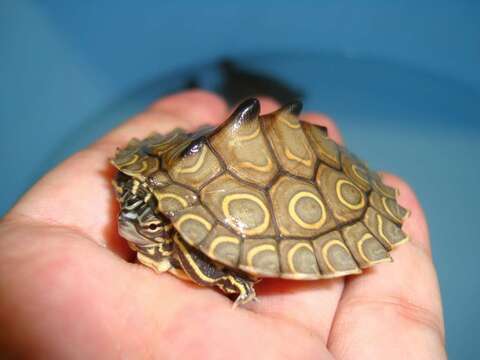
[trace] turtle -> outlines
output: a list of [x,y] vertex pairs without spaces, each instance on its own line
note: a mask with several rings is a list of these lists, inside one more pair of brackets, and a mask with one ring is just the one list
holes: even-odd
[[190,133],[178,128],[166,134],[153,133],[143,140],[133,138],[123,149],[118,149],[111,162],[118,170],[113,182],[120,209],[118,219],[118,232],[136,253],[137,261],[160,273],[168,272],[202,286],[213,287],[235,300],[234,306],[256,300],[254,285],[263,278],[277,278],[299,280],[319,280],[358,274],[374,264],[391,261],[390,251],[409,239],[401,227],[410,212],[397,203],[399,191],[383,183],[378,173],[371,171],[366,163],[329,137],[327,128],[300,120],[302,102],[294,101],[269,114],[260,115],[260,104],[256,97],[243,101],[219,127],[202,127]]

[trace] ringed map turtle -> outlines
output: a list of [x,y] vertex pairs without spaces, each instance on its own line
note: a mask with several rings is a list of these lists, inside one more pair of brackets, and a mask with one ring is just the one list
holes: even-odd
[[216,128],[202,128],[191,134],[177,128],[166,135],[154,134],[141,141],[133,138],[124,149],[119,150],[112,162],[119,171],[113,183],[122,209],[118,219],[119,232],[137,254],[138,261],[159,272],[168,271],[181,278],[191,280],[199,285],[217,287],[226,294],[238,295],[235,304],[243,304],[255,298],[254,284],[259,278],[272,277],[299,280],[315,280],[361,273],[363,269],[384,261],[391,261],[389,251],[409,238],[400,228],[410,212],[396,203],[397,191],[383,183],[378,174],[368,169],[365,163],[329,138],[326,128],[299,120],[302,103],[293,102],[272,113],[260,116],[259,100],[249,99],[242,103],[225,122]]

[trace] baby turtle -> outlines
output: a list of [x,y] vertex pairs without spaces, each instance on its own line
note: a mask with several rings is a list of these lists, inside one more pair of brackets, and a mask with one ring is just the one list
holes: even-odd
[[124,149],[119,150],[112,162],[119,171],[114,183],[121,210],[118,220],[119,232],[137,254],[139,262],[159,272],[168,271],[183,279],[188,279],[202,286],[218,287],[225,294],[237,296],[235,304],[243,304],[255,298],[254,283],[264,277],[304,280],[324,279],[362,273],[362,269],[384,261],[391,261],[389,251],[409,238],[400,228],[409,213],[396,202],[397,191],[383,183],[377,173],[370,171],[365,163],[329,138],[325,127],[311,124],[297,119],[303,105],[293,102],[272,113],[260,117],[259,100],[249,99],[242,103],[225,122],[216,128],[203,128],[191,134],[177,129],[165,135],[154,134],[141,141],[133,138]]

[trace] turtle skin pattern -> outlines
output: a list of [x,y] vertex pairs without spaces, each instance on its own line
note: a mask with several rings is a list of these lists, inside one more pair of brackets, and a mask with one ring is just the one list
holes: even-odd
[[400,228],[409,213],[396,202],[397,191],[383,183],[377,173],[370,170],[365,163],[329,138],[326,128],[298,120],[302,104],[295,101],[268,115],[259,116],[260,108],[256,98],[245,101],[219,128],[205,128],[190,134],[178,129],[166,135],[153,134],[142,141],[134,139],[116,155],[112,162],[121,172],[136,179],[147,187],[156,200],[157,211],[169,219],[184,241],[214,261],[233,269],[238,269],[255,277],[278,277],[292,279],[321,279],[361,273],[362,269],[377,263],[392,260],[388,252],[409,238]]

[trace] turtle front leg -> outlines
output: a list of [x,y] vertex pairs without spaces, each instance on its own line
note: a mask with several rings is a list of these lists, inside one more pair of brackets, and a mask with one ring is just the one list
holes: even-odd
[[246,280],[243,278],[235,274],[227,274],[218,281],[216,285],[226,294],[232,294],[239,293],[233,305],[234,308],[240,305],[246,304],[251,301],[257,301],[256,294],[253,285],[253,281]]
[[186,274],[190,277],[192,281],[202,286],[217,287],[227,295],[238,294],[233,306],[234,308],[240,304],[245,304],[257,298],[253,287],[254,281],[232,271],[224,267],[218,265],[194,248],[186,244],[177,236],[175,243],[176,250],[175,254],[181,266]]

